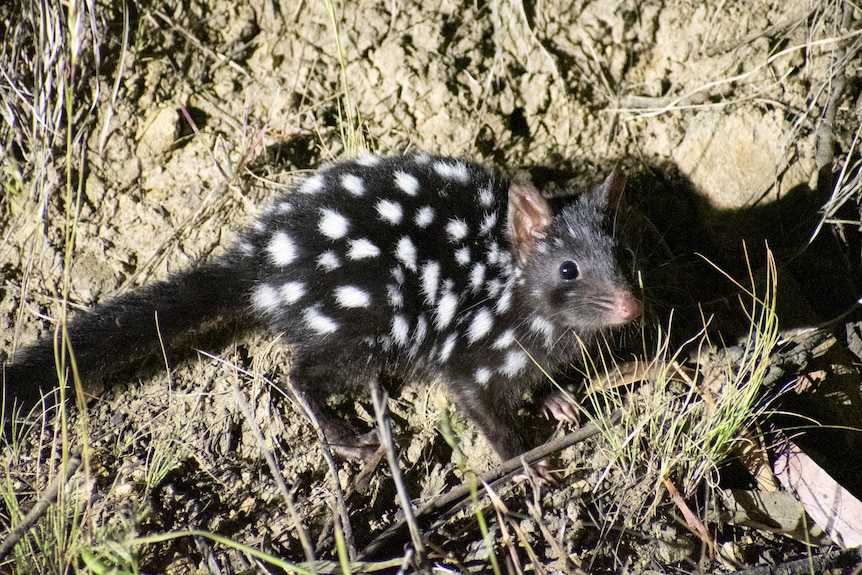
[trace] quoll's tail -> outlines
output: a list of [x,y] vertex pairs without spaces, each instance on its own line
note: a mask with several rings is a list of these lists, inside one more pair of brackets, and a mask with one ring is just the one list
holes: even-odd
[[[72,315],[67,328],[78,372],[85,389],[89,390],[121,371],[138,368],[145,360],[162,355],[162,345],[168,351],[179,351],[195,342],[193,335],[211,334],[214,326],[225,325],[218,319],[239,319],[248,314],[248,294],[254,279],[248,267],[237,252],[232,252],[217,261],[181,272],[164,281],[145,286],[96,306],[90,311]],[[39,403],[42,396],[58,386],[53,338],[46,338],[17,352],[10,365],[2,366],[7,418],[13,403],[26,411]]]

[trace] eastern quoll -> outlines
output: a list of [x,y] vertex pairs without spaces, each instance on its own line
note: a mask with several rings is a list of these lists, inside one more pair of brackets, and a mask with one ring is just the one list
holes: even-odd
[[[330,444],[344,457],[361,457],[375,446],[368,435],[360,436],[325,403],[329,394],[366,383],[383,373],[445,381],[456,403],[480,427],[503,461],[519,454],[527,447],[516,427],[516,415],[525,392],[547,381],[543,371],[580,357],[580,340],[588,342],[603,330],[630,322],[641,313],[641,302],[634,297],[617,263],[608,214],[608,196],[620,192],[624,180],[614,172],[601,186],[579,196],[556,215],[534,186],[527,181],[504,182],[479,165],[447,157],[420,154],[386,158],[371,156],[326,167],[280,198],[219,258],[74,315],[67,327],[81,380],[104,380],[136,362],[182,344],[183,335],[206,321],[245,315],[263,323],[294,346],[290,380],[314,412]],[[57,384],[53,341],[48,338],[20,351],[4,369],[7,398],[30,407]]]

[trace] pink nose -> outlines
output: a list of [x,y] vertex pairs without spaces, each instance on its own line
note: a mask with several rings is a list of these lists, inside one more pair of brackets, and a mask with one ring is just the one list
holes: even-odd
[[618,312],[621,323],[627,323],[641,315],[643,306],[641,302],[630,293],[623,293],[618,300]]

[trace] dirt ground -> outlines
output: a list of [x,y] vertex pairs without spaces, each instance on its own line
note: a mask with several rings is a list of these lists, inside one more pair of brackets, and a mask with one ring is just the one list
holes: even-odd
[[[705,3],[619,0],[518,2],[514,0],[417,2],[413,0],[335,2],[338,35],[323,0],[169,1],[94,6],[89,9],[68,112],[59,98],[51,117],[71,119],[77,140],[69,147],[61,134],[49,134],[47,147],[33,139],[33,111],[21,103],[48,90],[38,69],[23,69],[10,47],[3,50],[5,100],[21,107],[3,111],[0,165],[5,192],[0,212],[0,359],[9,359],[15,348],[52,333],[64,291],[65,218],[77,216],[74,257],[68,269],[68,301],[73,312],[219,254],[280,188],[349,153],[340,130],[340,101],[356,109],[366,149],[386,154],[420,150],[477,159],[508,175],[527,169],[538,182],[572,179],[579,188],[597,184],[617,165],[630,175],[629,203],[645,220],[631,246],[641,270],[648,322],[664,323],[675,308],[682,342],[701,324],[700,309],[720,316],[732,291],[703,272],[702,253],[735,277],[745,279],[744,242],[756,269],[765,265],[765,241],[774,249],[797,298],[780,305],[782,329],[817,325],[848,310],[858,298],[858,250],[830,224],[827,256],[799,257],[834,187],[833,173],[850,166],[862,115],[858,12],[835,0],[754,0]],[[291,354],[272,335],[261,331],[147,376],[134,375],[106,391],[88,410],[88,473],[75,487],[88,495],[87,517],[117,539],[188,529],[203,529],[292,561],[305,560],[296,526],[262,453],[272,452],[318,557],[334,558],[333,479],[313,427],[278,390]],[[564,477],[559,487],[534,491],[525,483],[500,488],[515,521],[502,524],[485,508],[504,571],[520,560],[530,571],[607,573],[718,572],[806,556],[803,545],[776,534],[711,518],[708,529],[720,546],[735,546],[740,560],[704,563],[701,541],[684,526],[673,503],[651,483],[624,498],[601,473],[608,453],[596,441],[565,450],[554,461]],[[461,417],[437,382],[409,382],[388,402],[407,485],[417,507],[461,484],[465,473],[440,431],[440,419],[452,419],[471,468],[484,472],[498,463],[477,431]],[[338,465],[356,546],[362,550],[397,519],[400,511],[386,462],[365,470],[354,464]],[[250,555],[205,539],[184,538],[136,548],[142,573],[266,572]],[[473,513],[463,512],[427,535],[433,564],[454,571],[487,571],[491,566]],[[374,416],[367,397],[341,397],[342,410],[370,429]],[[9,37],[16,29],[25,53],[30,22],[7,7],[0,9]],[[83,185],[79,210],[65,204],[66,164]],[[35,461],[19,461],[20,485],[34,486]],[[376,558],[401,558],[406,536]],[[154,454],[165,453],[165,474],[153,480]],[[241,406],[246,402],[263,435],[256,439]],[[512,560],[504,538],[520,541]],[[706,491],[697,490],[689,498],[695,508]],[[542,422],[536,433],[550,434],[555,427]],[[860,219],[854,198],[849,219]]]

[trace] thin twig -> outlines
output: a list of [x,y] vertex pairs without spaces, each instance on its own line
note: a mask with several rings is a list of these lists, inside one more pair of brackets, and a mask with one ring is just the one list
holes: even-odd
[[388,418],[386,414],[386,394],[380,390],[376,378],[370,382],[370,390],[377,423],[379,439],[384,448],[399,498],[404,516],[403,520],[407,525],[419,562],[424,561],[425,549],[420,530],[413,511],[411,499],[407,490],[399,463],[396,456]]
[[674,483],[668,479],[664,477],[663,482],[669,494],[671,499],[683,515],[688,526],[701,540],[703,544],[707,547],[709,564],[711,565],[715,559],[716,549],[715,543],[704,524],[691,509],[685,501]]
[[[269,385],[283,393],[286,397],[300,406],[315,428],[321,441],[324,455],[333,477],[333,489],[339,513],[342,519],[342,527],[348,547],[351,561],[355,545],[354,538],[346,507],[345,497],[338,479],[338,472],[328,443],[314,414],[301,396],[292,390],[288,393],[266,379]],[[308,562],[313,564],[313,551],[304,528],[299,522],[299,516],[294,507],[289,493],[279,472],[275,478],[288,499],[292,517],[296,521],[299,528],[299,536],[304,546],[308,544],[306,554]],[[265,455],[268,455],[268,463],[272,457],[267,450],[263,449],[265,443],[260,429],[251,417],[251,410],[235,381],[234,392],[238,395],[239,406],[253,431]],[[255,378],[255,374],[230,363],[219,357],[200,350],[196,350],[201,354],[233,368],[239,372]],[[270,468],[274,473],[278,470],[273,458]],[[269,350],[280,340],[275,339],[271,342]]]
[[[219,52],[214,51],[203,43],[190,32],[178,24],[168,15],[158,10],[154,10],[154,14],[166,24],[174,31],[182,35],[195,47],[208,57],[216,61],[218,66],[226,64],[233,69],[237,71],[247,79],[252,80],[250,74],[234,60],[228,56]],[[157,26],[159,25],[151,15],[146,16]]]
[[35,524],[48,508],[58,497],[60,486],[68,482],[81,465],[82,461],[80,453],[72,453],[68,459],[65,474],[58,473],[31,509],[18,525],[11,530],[9,534],[0,544],[0,560],[4,559],[30,528]]
[[812,557],[808,557],[784,563],[765,566],[760,566],[734,572],[729,575],[803,575],[811,573],[824,573],[830,570],[857,567],[862,563],[862,547],[833,551]]
[[272,476],[278,487],[283,497],[304,551],[308,565],[315,565],[315,559],[308,535],[301,521],[301,517],[294,503],[293,498],[286,485],[273,455],[266,447],[266,442],[262,432],[256,421],[249,405],[235,380],[232,386],[237,403],[245,418],[262,454],[266,460]]
[[345,541],[348,551],[348,556],[351,561],[355,560],[355,554],[356,546],[349,514],[346,503],[346,498],[339,479],[338,470],[328,441],[314,412],[301,395],[292,389],[289,398],[301,407],[317,433],[324,457],[333,480],[333,493],[335,500],[335,512],[340,518],[339,522],[344,535]]
[[[833,53],[832,57],[831,78],[831,93],[816,131],[815,140],[815,160],[818,170],[828,168],[830,173],[835,154],[835,141],[834,126],[838,110],[847,85],[846,68],[848,60],[847,42],[841,42]],[[843,33],[850,30],[853,19],[853,14],[856,8],[850,3],[845,2],[839,31]]]
[[[596,425],[590,423],[575,431],[531,450],[519,456],[506,461],[496,468],[476,478],[476,484],[487,484],[493,487],[510,480],[516,475],[523,472],[525,463],[528,465],[544,459],[554,453],[583,441],[601,432]],[[473,480],[468,480],[460,486],[437,498],[416,512],[416,519],[423,519],[444,509],[449,514],[467,503],[463,501],[469,497],[474,484]],[[381,549],[388,548],[400,534],[405,526],[403,518],[385,531],[365,548],[359,556],[360,560],[372,556]],[[621,421],[622,413],[618,411],[608,416],[608,422],[612,427]]]

